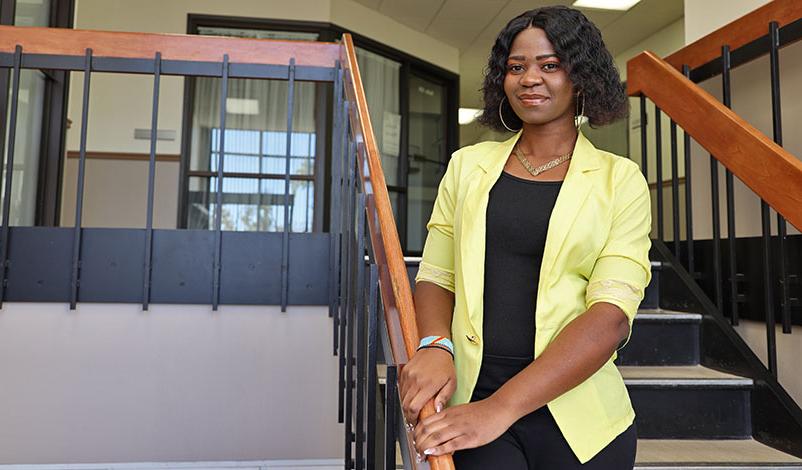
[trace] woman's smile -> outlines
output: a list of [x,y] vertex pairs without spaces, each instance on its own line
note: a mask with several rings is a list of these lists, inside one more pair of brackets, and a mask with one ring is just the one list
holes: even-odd
[[518,98],[523,106],[529,107],[533,107],[538,106],[545,104],[549,101],[548,97],[541,94],[533,93],[523,93],[518,95]]

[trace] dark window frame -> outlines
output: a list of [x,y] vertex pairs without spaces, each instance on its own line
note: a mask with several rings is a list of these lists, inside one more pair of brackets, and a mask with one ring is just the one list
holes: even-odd
[[[63,182],[63,167],[66,150],[66,132],[68,124],[67,116],[69,92],[69,72],[53,70],[40,70],[45,76],[44,105],[41,128],[34,225],[41,226],[58,226],[60,222],[61,194]],[[75,0],[52,0],[49,21],[50,27],[63,28],[73,28],[74,20]],[[14,25],[16,10],[16,0],[0,0],[0,25]],[[0,74],[0,89],[9,90],[9,74]],[[7,109],[8,94],[4,93],[0,99],[0,108]]]
[[[399,216],[397,221],[400,240],[405,255],[420,256],[421,250],[406,250],[407,232],[407,187],[409,112],[408,81],[411,73],[442,83],[446,89],[446,152],[444,166],[459,144],[458,103],[459,95],[459,75],[436,65],[330,22],[320,22],[196,14],[190,13],[187,17],[187,34],[197,34],[198,27],[227,27],[243,29],[261,29],[294,32],[318,33],[320,41],[335,42],[345,33],[351,33],[356,46],[381,55],[401,63],[399,86],[399,100],[402,117],[401,142],[399,161],[399,185],[388,185],[389,191],[398,195]],[[189,153],[193,89],[189,80],[185,80],[182,130],[182,154],[180,171],[178,227],[186,226]],[[318,104],[316,111],[327,117],[319,122],[325,122],[318,138],[318,155],[330,155],[330,140],[326,134],[330,127],[331,105],[331,84],[320,84],[328,89],[328,93],[317,93],[327,102]],[[321,205],[324,219],[321,226],[324,231],[328,231],[328,206],[330,162],[325,161],[325,176],[321,174],[320,185],[316,182],[315,194],[325,198],[325,203]]]

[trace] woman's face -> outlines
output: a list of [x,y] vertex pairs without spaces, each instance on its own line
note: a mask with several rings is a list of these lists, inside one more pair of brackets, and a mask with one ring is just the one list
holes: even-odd
[[573,122],[574,110],[574,89],[567,72],[556,55],[554,48],[542,29],[531,27],[522,31],[514,38],[506,65],[506,73],[504,81],[504,90],[510,105],[518,117],[526,124],[544,124],[563,119]]

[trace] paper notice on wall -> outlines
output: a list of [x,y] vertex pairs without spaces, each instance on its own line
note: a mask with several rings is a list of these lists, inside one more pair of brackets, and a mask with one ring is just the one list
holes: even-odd
[[401,115],[385,111],[383,115],[382,138],[382,153],[386,155],[398,157],[400,153]]

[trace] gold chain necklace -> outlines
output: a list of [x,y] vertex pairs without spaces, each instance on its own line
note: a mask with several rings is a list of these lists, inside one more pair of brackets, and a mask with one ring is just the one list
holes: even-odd
[[531,164],[525,157],[516,145],[513,150],[514,153],[521,163],[532,176],[535,177],[542,173],[555,167],[569,160],[572,156],[572,152],[561,156],[535,168]]

